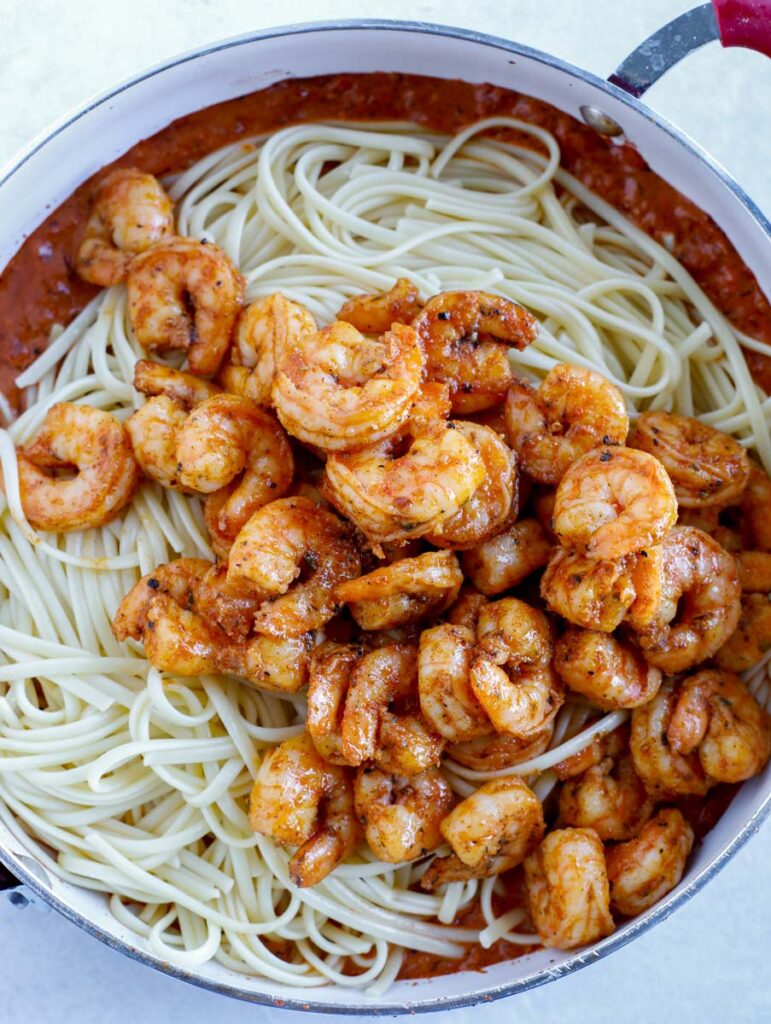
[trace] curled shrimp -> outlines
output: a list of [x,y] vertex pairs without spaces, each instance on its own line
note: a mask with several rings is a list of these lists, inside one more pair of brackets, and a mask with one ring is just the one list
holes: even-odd
[[443,842],[439,825],[454,805],[455,799],[451,788],[439,769],[431,768],[417,775],[406,777],[375,769],[359,768],[354,785],[355,809],[370,848],[380,860],[389,863],[407,862],[433,851]]
[[695,419],[662,411],[648,411],[640,416],[629,439],[630,447],[642,450],[656,457],[664,466],[673,484],[679,505],[685,508],[723,508],[738,502],[748,482],[750,463],[746,452],[733,437]]
[[450,388],[446,383],[434,381],[425,381],[421,385],[416,397],[411,405],[408,418],[403,429],[405,435],[415,437],[430,427],[435,421],[448,419],[451,412],[451,403]]
[[284,692],[296,692],[307,680],[310,655],[316,640],[311,632],[299,636],[278,638],[259,636],[246,639],[230,637],[217,623],[205,619],[199,607],[199,594],[202,581],[213,565],[201,559],[183,558],[159,567],[139,581],[122,600],[113,621],[113,630],[118,640],[134,639],[143,643],[147,659],[157,669],[183,676],[198,676],[205,673],[224,672],[238,676],[262,689]]
[[475,636],[478,619],[482,609],[489,603],[487,597],[471,586],[463,585],[457,599],[448,611],[446,617],[450,624],[468,627]]
[[646,659],[654,666],[670,673],[683,671],[714,655],[728,639],[736,628],[740,613],[740,590],[735,561],[712,537],[693,527],[677,526],[662,543],[664,581],[662,597],[655,619],[647,629],[638,632],[637,640]]
[[652,906],[680,882],[694,841],[694,832],[679,810],[672,808],[663,808],[644,826],[637,837],[606,849],[606,859],[612,909],[618,914],[631,917],[641,913]]
[[485,607],[480,614],[478,626],[478,640],[479,652],[473,660],[469,679],[472,691],[498,731],[524,738],[538,732],[555,717],[564,699],[563,687],[551,664],[553,644],[550,624],[543,613],[515,598],[504,598]]
[[601,447],[585,454],[570,466],[557,488],[553,519],[553,529],[563,545],[580,550],[591,557],[599,559],[618,559],[660,541],[677,520],[677,502],[672,484],[662,464],[652,456],[638,450],[619,447]]
[[155,244],[132,260],[127,279],[130,322],[137,341],[147,352],[186,351],[190,372],[207,377],[215,375],[230,345],[232,330],[243,301],[244,281],[239,271],[219,246],[186,238],[173,237]]
[[738,550],[733,553],[736,564],[741,591],[768,594],[771,590],[771,552]]
[[630,740],[630,748],[635,770],[643,782],[647,791],[656,799],[667,799],[692,794],[698,796],[704,796],[711,785],[696,754],[682,754],[671,747],[667,733],[677,699],[677,693],[673,681],[665,681],[654,698],[647,704],[633,710]]
[[697,751],[703,770],[710,778],[720,782],[734,783],[743,781],[759,773],[768,761],[771,750],[771,737],[768,713],[758,703],[738,676],[726,671],[704,670],[681,681],[678,687],[674,707],[667,728],[667,738],[674,752],[687,756]]
[[133,385],[136,390],[149,397],[165,396],[180,404],[184,409],[188,410],[221,392],[221,388],[212,382],[192,374],[152,361],[143,359],[136,362],[134,368]]
[[308,696],[306,729],[318,752],[328,761],[335,764],[348,764],[348,759],[343,749],[342,736],[342,725],[346,701],[352,673],[363,653],[362,647],[354,644],[343,644],[329,641],[320,645],[314,652],[311,660],[308,684]]
[[338,584],[357,575],[360,570],[360,560],[349,526],[332,513],[301,497],[279,498],[255,512],[237,535],[230,552],[227,576],[228,582],[236,587],[248,583],[268,598],[255,617],[255,630],[278,637],[298,635],[319,628],[338,611],[334,591]]
[[317,331],[317,325],[311,314],[302,306],[289,300],[280,293],[274,293],[247,305],[241,312],[236,323],[232,346],[218,378],[225,390],[251,399],[264,408],[270,406],[272,389],[277,366],[284,353],[299,343],[302,337]]
[[623,445],[630,427],[622,395],[618,388],[599,373],[573,365],[559,364],[549,372],[537,391],[524,382],[514,381],[506,397],[505,414],[508,440],[517,453],[523,470],[532,478],[543,484],[557,485],[573,462],[599,445]]
[[738,624],[735,630],[715,654],[715,661],[720,668],[735,672],[742,672],[753,667],[762,660],[771,647],[771,598],[766,594],[752,594],[742,595]]
[[102,287],[109,287],[125,280],[132,257],[154,244],[174,234],[173,206],[170,199],[156,178],[135,168],[120,168],[109,173],[98,182],[92,200],[90,210],[76,258],[76,271],[84,280]]
[[554,667],[569,688],[583,696],[594,705],[604,710],[632,708],[648,702],[657,692],[662,680],[661,671],[649,665],[634,646],[603,632],[569,628],[558,640],[555,646]]
[[461,558],[464,571],[476,588],[487,596],[497,595],[516,586],[533,573],[547,564],[553,551],[554,545],[536,519],[522,519],[497,535],[463,552]]
[[422,379],[424,357],[417,334],[412,327],[397,324],[378,338],[366,338],[350,324],[339,321],[309,334],[302,334],[293,345],[282,352],[277,367],[272,391],[273,403],[280,420],[293,436],[324,451],[340,452],[375,443],[393,434],[406,419]]
[[525,893],[531,918],[544,946],[553,948],[568,949],[598,940],[614,931],[614,923],[610,913],[609,885],[602,842],[591,828],[563,828],[548,833],[539,846],[524,862]]
[[327,763],[315,750],[307,734],[303,733],[286,741],[269,751],[258,770],[249,801],[249,822],[252,829],[285,845],[299,847],[289,861],[289,872],[292,882],[299,887],[312,886],[323,880],[356,846],[360,834],[354,808],[352,782],[349,773],[343,768]]
[[638,598],[635,582],[635,573],[638,561],[643,553],[616,560],[599,560],[559,547],[552,556],[541,580],[540,592],[549,609],[572,623],[585,629],[612,633],[630,613]]
[[603,841],[629,839],[636,835],[652,814],[654,805],[637,773],[628,752],[616,757],[607,757],[578,776],[564,782],[559,797],[559,825],[593,829]]
[[755,464],[751,462],[747,486],[744,492],[741,503],[742,530],[744,537],[744,547],[764,551],[771,551],[771,517],[768,512],[771,507],[771,478]]
[[554,732],[554,718],[536,732],[523,738],[504,733],[495,733],[456,743],[448,747],[446,752],[449,758],[467,767],[477,771],[496,771],[509,768],[539,755],[548,749]]
[[428,541],[439,547],[449,547],[459,550],[471,548],[501,532],[516,516],[518,509],[518,482],[515,456],[502,439],[490,428],[466,421],[456,421],[456,427],[469,441],[481,458],[485,474],[479,486],[460,510],[448,518],[443,519],[437,528],[426,535]]
[[355,621],[364,630],[389,629],[417,622],[428,616],[440,614],[456,599],[463,578],[455,553],[447,551],[427,553],[393,562],[366,575],[344,582],[336,587],[334,594],[336,601],[347,604]]
[[538,321],[523,308],[510,300],[483,292],[443,292],[431,298],[413,322],[426,353],[426,374],[429,379],[448,382],[453,390],[453,412],[470,413],[489,408],[502,401],[513,378],[508,357],[510,348],[524,349],[535,339]]
[[393,323],[410,324],[423,308],[417,288],[407,278],[398,278],[390,290],[376,295],[366,294],[356,295],[347,300],[341,307],[337,315],[337,319],[349,323],[364,334],[381,334],[389,330]]
[[335,506],[357,525],[374,545],[423,536],[459,510],[479,487],[485,475],[484,463],[474,447],[453,422],[435,422],[414,438],[402,455],[387,442],[355,453],[331,455],[326,464],[328,496]]
[[[50,407],[41,426],[32,440],[17,450],[20,499],[26,518],[35,529],[57,532],[96,528],[109,522],[130,502],[141,476],[126,428],[111,414],[96,408],[64,402]],[[75,468],[75,476],[64,476],[55,474]]]
[[474,632],[465,626],[441,624],[420,633],[418,667],[418,680],[420,707],[424,718],[437,733],[450,742],[456,743],[487,735],[493,730],[490,720],[471,689],[469,678],[476,640]]

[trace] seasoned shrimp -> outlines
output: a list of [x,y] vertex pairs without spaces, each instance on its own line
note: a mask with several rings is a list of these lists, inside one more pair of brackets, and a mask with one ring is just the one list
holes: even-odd
[[463,552],[461,558],[464,571],[477,589],[487,596],[493,596],[515,587],[531,574],[546,565],[553,551],[553,544],[536,519],[524,519],[515,523],[503,532]]
[[135,168],[120,168],[107,174],[97,184],[76,259],[76,270],[84,280],[102,287],[109,287],[125,280],[132,257],[154,244],[174,234],[173,206],[170,199],[156,178]]
[[550,540],[555,540],[552,528],[552,523],[556,493],[556,488],[550,487],[537,487],[533,491],[531,500],[536,519]]
[[593,736],[591,741],[580,750],[564,759],[553,766],[552,770],[559,780],[564,781],[575,778],[601,763],[606,758],[616,759],[628,749],[628,731],[623,727],[612,732]]
[[307,719],[306,728],[318,752],[328,761],[335,764],[348,764],[342,745],[342,726],[346,700],[352,673],[363,653],[362,647],[355,644],[344,644],[327,641],[315,649],[311,660],[308,687]]
[[771,591],[771,552],[742,550],[734,552],[740,586],[742,591],[767,594]]
[[613,561],[595,559],[560,547],[553,554],[542,577],[540,593],[550,609],[575,625],[588,629],[611,633],[618,627],[634,604],[637,596],[633,576],[637,555]]
[[483,607],[488,604],[488,599],[482,594],[470,586],[464,585],[461,589],[458,598],[448,611],[445,618],[452,624],[469,628],[475,636],[479,616]]
[[531,918],[544,946],[554,948],[568,949],[598,940],[615,930],[609,907],[609,888],[603,846],[595,831],[585,828],[567,828],[551,831],[543,840],[538,849],[524,861],[525,892]]
[[442,421],[430,425],[413,439],[406,452],[400,454],[387,442],[355,453],[331,455],[326,465],[328,497],[339,510],[355,523],[374,545],[423,536],[459,510],[474,493],[484,479],[485,471],[481,457],[455,423]]
[[344,582],[336,587],[334,594],[336,601],[347,604],[355,621],[363,630],[382,630],[410,624],[429,616],[437,616],[457,598],[463,577],[454,552],[443,551],[427,553],[393,562],[366,575]]
[[504,598],[485,607],[481,612],[478,625],[478,640],[479,652],[473,661],[469,679],[472,691],[498,731],[524,738],[538,732],[555,717],[564,700],[563,686],[551,665],[553,644],[550,624],[543,613],[515,598]]
[[670,673],[683,671],[714,655],[728,639],[736,628],[740,613],[740,588],[734,559],[710,536],[693,527],[678,526],[662,541],[664,581],[662,596],[658,611],[650,627],[638,633],[637,639],[645,658],[654,666]]
[[[111,521],[131,500],[141,476],[125,427],[112,415],[96,408],[64,402],[52,405],[34,438],[17,450],[20,499],[25,514],[33,528],[45,531],[62,532],[99,527]],[[75,476],[55,475],[60,471],[75,468]]]
[[292,882],[299,887],[312,886],[323,880],[356,846],[360,834],[354,808],[351,776],[344,768],[328,764],[315,750],[306,733],[285,741],[269,751],[259,768],[250,796],[249,822],[252,829],[283,844],[299,847],[289,862],[289,871]]
[[455,799],[451,788],[439,769],[432,768],[417,775],[406,777],[395,775],[378,769],[360,768],[354,786],[355,809],[370,848],[380,860],[389,863],[404,863],[434,850],[443,842],[439,825],[454,805]]
[[743,672],[759,663],[771,647],[771,598],[766,594],[752,594],[742,596],[738,624],[735,630],[715,654],[715,660],[720,668],[735,672]]
[[287,299],[280,293],[274,293],[247,305],[241,312],[236,323],[233,345],[220,372],[219,379],[225,390],[251,399],[261,406],[269,408],[276,368],[284,353],[299,343],[301,338],[316,331],[317,325],[311,314],[302,306]]
[[121,642],[129,637],[143,642],[148,661],[156,668],[182,676],[197,676],[204,673],[225,672],[238,676],[263,689],[295,693],[307,680],[310,655],[316,640],[311,632],[295,637],[276,638],[260,636],[245,640],[230,636],[218,625],[205,619],[200,612],[198,597],[202,579],[213,565],[200,559],[179,559],[155,570],[140,580],[124,598],[113,621],[113,631]]
[[524,382],[515,380],[506,397],[505,414],[508,440],[518,455],[523,471],[542,484],[557,485],[573,462],[599,445],[623,445],[630,427],[622,395],[618,388],[597,372],[566,364],[559,364],[549,372],[537,391]]
[[656,457],[664,466],[673,484],[679,505],[685,508],[723,508],[739,501],[748,482],[750,463],[746,452],[733,437],[695,419],[662,411],[650,411],[641,414],[629,439],[630,447],[642,450]]
[[771,750],[771,736],[768,713],[757,702],[738,676],[726,671],[704,670],[683,680],[677,690],[676,700],[666,734],[673,751],[687,756],[697,751],[703,770],[711,779],[728,783],[741,782],[759,773],[768,761]]
[[516,517],[518,509],[518,482],[515,455],[492,429],[466,421],[456,421],[456,427],[470,442],[481,458],[485,473],[481,483],[461,509],[441,522],[437,528],[426,535],[428,541],[439,547],[450,547],[457,550],[472,548],[499,533]]
[[174,237],[156,244],[133,259],[128,274],[129,315],[134,335],[141,346],[148,352],[186,350],[190,371],[196,375],[213,376],[217,372],[230,344],[232,330],[243,301],[244,282],[240,273],[227,256],[218,246],[185,238]]
[[449,624],[441,624],[421,633],[419,644],[418,675],[420,706],[423,716],[432,728],[446,740],[456,743],[487,735],[492,732],[491,722],[471,689],[469,678],[475,643],[475,633],[467,627]]
[[572,464],[563,477],[556,491],[553,521],[554,530],[562,545],[580,550],[592,558],[603,559],[618,559],[658,542],[666,535],[677,519],[677,502],[672,484],[662,464],[648,453],[626,448],[603,447],[589,452]]
[[581,694],[594,705],[605,710],[637,707],[649,701],[657,692],[662,680],[662,671],[650,666],[634,647],[604,632],[569,628],[558,640],[555,646],[554,667],[570,689]]
[[768,511],[771,507],[771,478],[755,464],[751,462],[747,486],[742,497],[741,506],[742,528],[744,536],[744,547],[764,551],[771,551],[771,516]]
[[707,792],[710,783],[696,754],[682,754],[671,747],[667,733],[677,699],[677,693],[673,682],[665,681],[654,698],[647,704],[633,710],[630,743],[630,748],[635,770],[643,782],[647,791],[656,799],[666,799],[691,794],[702,796]]
[[537,320],[522,307],[502,297],[482,292],[445,292],[432,297],[413,322],[426,353],[426,374],[429,379],[449,382],[453,390],[453,410],[457,413],[470,413],[488,408],[502,402],[513,377],[508,358],[509,348],[524,349],[536,338]]
[[618,914],[631,917],[649,909],[680,882],[694,841],[694,832],[679,810],[672,808],[663,808],[644,826],[637,837],[606,849],[606,860],[612,910]]
[[355,577],[360,572],[360,560],[349,526],[332,513],[320,508],[306,497],[279,498],[255,512],[236,537],[230,552],[227,579],[234,586],[247,582],[272,598],[263,604],[255,619],[255,630],[278,637],[297,635],[320,627],[337,612],[334,588],[344,580]]
[[438,420],[445,420],[449,418],[451,411],[451,394],[449,386],[445,382],[427,381],[422,383],[416,397],[411,405],[408,418],[403,429],[406,436],[416,437]]
[[479,771],[494,771],[509,768],[539,755],[549,747],[554,730],[553,718],[539,730],[529,736],[522,738],[508,734],[495,733],[454,744],[446,749],[449,758],[469,768]]
[[559,824],[593,829],[602,840],[627,840],[636,835],[652,814],[654,805],[635,770],[630,756],[626,753],[616,758],[607,757],[575,779],[570,779],[563,784],[559,799]]
[[398,278],[390,290],[376,295],[366,294],[356,295],[346,301],[341,307],[337,315],[337,319],[349,323],[364,334],[381,334],[389,330],[393,323],[410,324],[421,311],[423,306],[417,289],[407,278]]
[[193,375],[150,360],[138,360],[134,368],[133,385],[136,390],[150,397],[165,396],[175,401],[188,410],[221,392],[221,388],[212,382]]
[[378,338],[366,338],[350,324],[340,321],[309,334],[303,334],[280,354],[272,391],[273,404],[282,423],[295,437],[324,451],[341,452],[376,443],[393,434],[405,421],[421,384],[424,358],[417,334],[412,327],[397,324]]

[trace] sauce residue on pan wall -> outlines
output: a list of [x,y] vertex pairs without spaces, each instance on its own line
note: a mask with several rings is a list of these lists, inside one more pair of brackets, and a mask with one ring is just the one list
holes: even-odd
[[[405,120],[450,133],[480,118],[507,114],[543,126],[559,138],[563,166],[656,239],[667,244],[721,310],[745,333],[771,344],[771,308],[753,276],[721,230],[704,212],[653,173],[632,145],[619,146],[542,101],[495,86],[388,73],[336,75],[283,81],[259,92],[221,103],[178,119],[156,135],[137,144],[111,166],[135,166],[159,176],[184,169],[217,147],[297,123],[329,119],[366,120]],[[13,378],[45,348],[52,324],[67,324],[97,292],[95,288],[80,280],[73,270],[73,257],[93,186],[93,178],[77,189],[27,240],[0,277],[0,387],[14,401]],[[757,382],[771,394],[771,358],[749,351],[746,357]]]
[[[111,166],[136,166],[157,176],[181,171],[211,151],[229,143],[298,123],[327,119],[408,121],[451,134],[477,119],[507,114],[549,129],[560,142],[563,166],[660,242],[665,242],[716,304],[744,332],[771,344],[771,310],[755,279],[720,229],[704,212],[654,174],[631,145],[618,146],[544,102],[499,87],[397,74],[340,74],[284,81],[267,89],[207,108],[179,119],[154,136],[139,143]],[[26,241],[0,277],[0,388],[14,401],[13,379],[46,347],[53,324],[67,325],[99,290],[78,278],[72,266],[94,183],[104,171],[79,187]],[[426,953],[407,952],[400,974],[401,978],[418,978],[461,970],[476,970],[527,953],[533,948],[499,940],[488,949],[475,945],[462,960],[447,960]],[[703,832],[710,828],[734,793],[727,786],[719,799],[706,807],[684,807]],[[771,394],[771,359],[749,351],[746,356],[756,380]],[[478,904],[461,914],[455,924],[472,928],[485,927]],[[509,905],[517,905],[522,897],[515,876],[509,885]],[[519,141],[531,144],[525,135]]]

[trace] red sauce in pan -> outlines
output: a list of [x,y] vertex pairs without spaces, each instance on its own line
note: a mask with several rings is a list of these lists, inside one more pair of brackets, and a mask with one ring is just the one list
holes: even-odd
[[[261,91],[216,105],[178,119],[156,135],[137,144],[111,166],[135,166],[159,176],[183,170],[215,148],[295,123],[327,119],[370,120],[404,120],[451,133],[478,119],[503,113],[550,129],[560,142],[563,166],[660,242],[668,239],[673,252],[722,311],[744,332],[771,344],[771,309],[756,280],[722,231],[709,216],[653,173],[632,145],[617,146],[564,113],[539,100],[498,87],[406,75],[381,73],[336,75],[283,81]],[[0,388],[15,401],[14,379],[46,346],[51,325],[68,323],[99,290],[78,278],[72,266],[95,178],[84,183],[33,232],[0,276]],[[499,939],[488,951],[474,946],[462,960],[448,960],[425,953],[407,952],[399,977],[418,978],[461,970],[478,970],[531,950]],[[733,787],[720,787],[719,798],[682,808],[701,834],[714,824],[733,794]],[[771,359],[749,351],[746,356],[757,381],[771,394]],[[459,916],[456,925],[484,927],[480,909],[476,905]],[[511,906],[522,898],[515,877],[510,886]]]

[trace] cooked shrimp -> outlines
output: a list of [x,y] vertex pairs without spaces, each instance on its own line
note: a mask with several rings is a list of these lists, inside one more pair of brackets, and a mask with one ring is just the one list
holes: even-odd
[[397,454],[387,442],[355,453],[329,456],[326,468],[329,499],[376,545],[425,535],[459,510],[474,493],[484,479],[485,471],[482,459],[469,441],[453,422],[441,422],[430,425],[413,440],[405,454]]
[[743,781],[759,773],[767,762],[771,753],[771,736],[768,713],[758,703],[738,676],[726,671],[704,670],[683,680],[677,689],[676,700],[666,735],[673,750],[685,756],[697,751],[703,769],[710,778],[720,782],[734,783]]
[[379,338],[366,338],[350,324],[340,321],[312,333],[301,335],[294,345],[284,349],[278,362],[272,392],[273,404],[282,423],[295,437],[324,451],[341,452],[376,443],[393,434],[406,419],[421,384],[424,358],[418,337],[413,327],[397,324]]
[[553,521],[554,530],[561,543],[598,559],[618,559],[660,541],[675,523],[677,516],[677,502],[672,484],[662,464],[652,456],[634,449],[603,447],[589,452],[572,464],[563,477],[556,491]]
[[538,849],[524,861],[525,893],[531,918],[544,946],[554,948],[568,949],[598,940],[615,930],[609,907],[609,888],[603,846],[598,836],[591,828],[566,828],[552,831],[543,840]]
[[279,498],[255,512],[238,534],[231,549],[228,566],[228,581],[235,585],[247,581],[272,599],[265,602],[255,618],[255,630],[278,637],[296,635],[319,628],[338,611],[334,591],[338,584],[357,575],[360,570],[360,560],[349,526],[332,513],[320,508],[307,498]]
[[593,829],[603,841],[629,839],[636,835],[652,814],[654,805],[635,770],[630,756],[626,753],[616,758],[607,757],[577,778],[570,779],[563,784],[559,799],[559,824]]
[[153,244],[174,234],[173,206],[166,192],[154,176],[132,168],[120,168],[107,174],[97,184],[76,259],[76,270],[84,280],[102,287],[109,287],[125,280],[129,265],[133,256],[144,251]]
[[217,372],[230,344],[231,333],[243,300],[244,283],[241,274],[222,250],[215,245],[184,238],[171,238],[156,244],[133,259],[128,272],[129,315],[134,335],[141,346],[148,352],[186,350],[190,372],[202,376],[212,376]]
[[498,732],[505,732],[523,738],[532,736],[554,719],[564,699],[563,685],[551,667],[552,647],[552,631],[546,615],[515,598],[504,598],[485,607],[481,612],[478,625],[479,652],[472,663],[469,680],[472,690]]
[[630,447],[642,450],[656,457],[664,466],[673,484],[679,505],[685,508],[723,508],[739,501],[748,482],[750,463],[746,452],[733,437],[695,419],[662,411],[650,411],[641,414],[629,439]]
[[[20,499],[25,514],[33,528],[45,531],[62,532],[99,527],[111,521],[131,500],[141,476],[125,427],[111,414],[96,408],[65,402],[52,405],[34,438],[17,450]],[[75,476],[56,475],[75,468]]]
[[409,415],[404,428],[406,435],[415,437],[432,425],[435,421],[448,419],[451,412],[451,394],[449,386],[445,382],[427,381],[422,383],[415,399],[410,407]]
[[662,542],[664,581],[662,597],[656,617],[649,628],[638,633],[638,642],[647,661],[654,666],[670,673],[683,671],[714,655],[728,639],[736,628],[740,613],[740,589],[734,559],[710,536],[692,527],[677,526]]
[[538,731],[527,737],[522,738],[508,734],[495,733],[454,744],[446,750],[448,757],[469,768],[479,771],[494,771],[512,767],[544,752],[549,746],[554,730],[553,718]]
[[359,838],[359,830],[354,810],[351,777],[342,767],[328,764],[315,750],[306,733],[285,741],[269,751],[259,768],[250,796],[249,823],[254,831],[271,837],[281,844],[299,847],[289,862],[289,871],[292,882],[299,887],[308,887],[322,881],[355,847]]
[[555,646],[554,667],[570,689],[581,694],[594,705],[605,710],[637,707],[653,698],[661,685],[662,674],[658,669],[651,667],[634,647],[604,632],[569,628],[558,640]]
[[370,848],[380,860],[389,863],[404,863],[434,850],[443,842],[439,825],[454,805],[455,799],[451,788],[439,769],[433,768],[414,776],[403,777],[377,769],[360,768],[354,786],[355,808]]
[[672,808],[663,808],[644,826],[637,837],[606,849],[606,860],[612,908],[617,914],[632,917],[648,909],[677,885],[681,879],[694,841],[694,832],[679,810]]
[[583,774],[591,768],[598,765],[606,758],[616,759],[628,749],[628,731],[623,726],[610,733],[606,733],[593,736],[591,741],[580,750],[564,759],[553,766],[552,770],[559,780],[564,781],[571,779]]
[[771,589],[771,552],[742,550],[734,553],[740,586],[742,591],[768,594]]
[[137,391],[151,397],[164,395],[182,405],[186,411],[220,393],[221,389],[218,385],[189,373],[184,372],[150,360],[138,360],[134,367],[133,386]]
[[533,491],[531,500],[536,519],[549,539],[555,540],[552,528],[552,523],[556,493],[556,488],[552,487],[537,487]]
[[560,547],[553,554],[542,577],[540,592],[549,609],[576,625],[588,629],[611,633],[619,626],[636,600],[633,572],[638,555],[612,561],[595,559]]
[[334,594],[336,601],[347,604],[355,621],[364,630],[388,629],[416,622],[426,617],[439,615],[456,599],[463,578],[455,553],[447,551],[425,553],[416,557],[402,559],[377,569],[367,575],[346,581],[336,587]]
[[482,594],[470,586],[464,585],[461,590],[457,599],[447,612],[446,617],[450,624],[468,627],[475,636],[479,615],[483,607],[488,604],[488,599]]
[[492,731],[491,722],[471,689],[469,678],[475,643],[475,633],[467,627],[448,624],[442,624],[421,632],[418,659],[418,681],[421,712],[431,727],[446,740],[455,743],[487,735]]
[[337,315],[337,319],[349,323],[364,334],[381,334],[389,330],[393,323],[410,324],[421,311],[423,306],[417,289],[407,278],[398,278],[390,290],[376,295],[366,294],[356,295],[344,302]]
[[701,506],[695,507],[686,507],[679,504],[678,513],[678,525],[692,526],[712,535],[720,528],[720,509],[713,506],[705,507]]
[[764,551],[771,551],[771,516],[768,511],[771,507],[771,478],[755,464],[751,462],[747,487],[744,492],[741,503],[742,528],[745,542],[743,547]]
[[553,544],[536,519],[522,519],[497,535],[463,552],[461,558],[464,571],[477,589],[487,596],[493,596],[515,587],[534,572],[546,565],[553,551]]
[[[433,766],[439,765],[445,742],[429,725],[418,710],[405,710],[397,712],[388,709],[383,715],[379,735],[379,749],[375,759],[376,766],[395,775],[414,776]],[[414,691],[411,699],[406,703],[410,706],[414,701]]]
[[302,337],[317,331],[317,325],[311,314],[302,306],[287,299],[280,293],[274,293],[247,305],[241,312],[236,323],[233,345],[221,370],[219,378],[225,390],[251,399],[262,407],[271,406],[271,393],[277,365],[285,352],[297,345]]
[[500,533],[517,515],[518,507],[516,456],[492,429],[466,421],[456,421],[456,427],[470,442],[481,458],[486,473],[481,483],[461,509],[441,522],[437,528],[426,535],[429,542],[439,547],[449,547],[458,550],[471,548]]
[[599,373],[573,365],[559,364],[551,370],[536,391],[524,382],[516,380],[507,393],[505,411],[508,440],[518,455],[523,471],[542,484],[557,484],[574,461],[598,445],[623,445],[630,427],[622,395],[618,388]]
[[765,594],[752,594],[742,596],[738,625],[735,630],[715,654],[715,660],[720,668],[735,672],[743,672],[759,663],[771,647],[771,597]]
[[352,673],[363,653],[360,645],[325,642],[315,650],[311,660],[308,687],[307,720],[306,727],[316,749],[331,764],[348,764],[342,745],[342,725],[346,700]]
[[220,628],[231,638],[246,639],[253,631],[255,617],[260,608],[265,596],[247,584],[236,586],[227,581],[227,562],[219,562],[208,566],[195,586],[195,606],[197,611],[209,622]]
[[502,401],[513,377],[508,358],[509,348],[524,349],[536,338],[537,322],[524,308],[509,300],[488,293],[471,291],[467,292],[445,292],[432,297],[413,322],[426,353],[426,374],[429,379],[449,382],[453,390],[453,410],[457,413],[469,413],[489,408]]
[[677,698],[674,682],[665,681],[654,698],[647,704],[633,710],[630,743],[630,749],[635,769],[650,794],[657,799],[668,799],[682,795],[692,794],[703,796],[711,785],[696,754],[682,754],[671,748],[667,734]]

